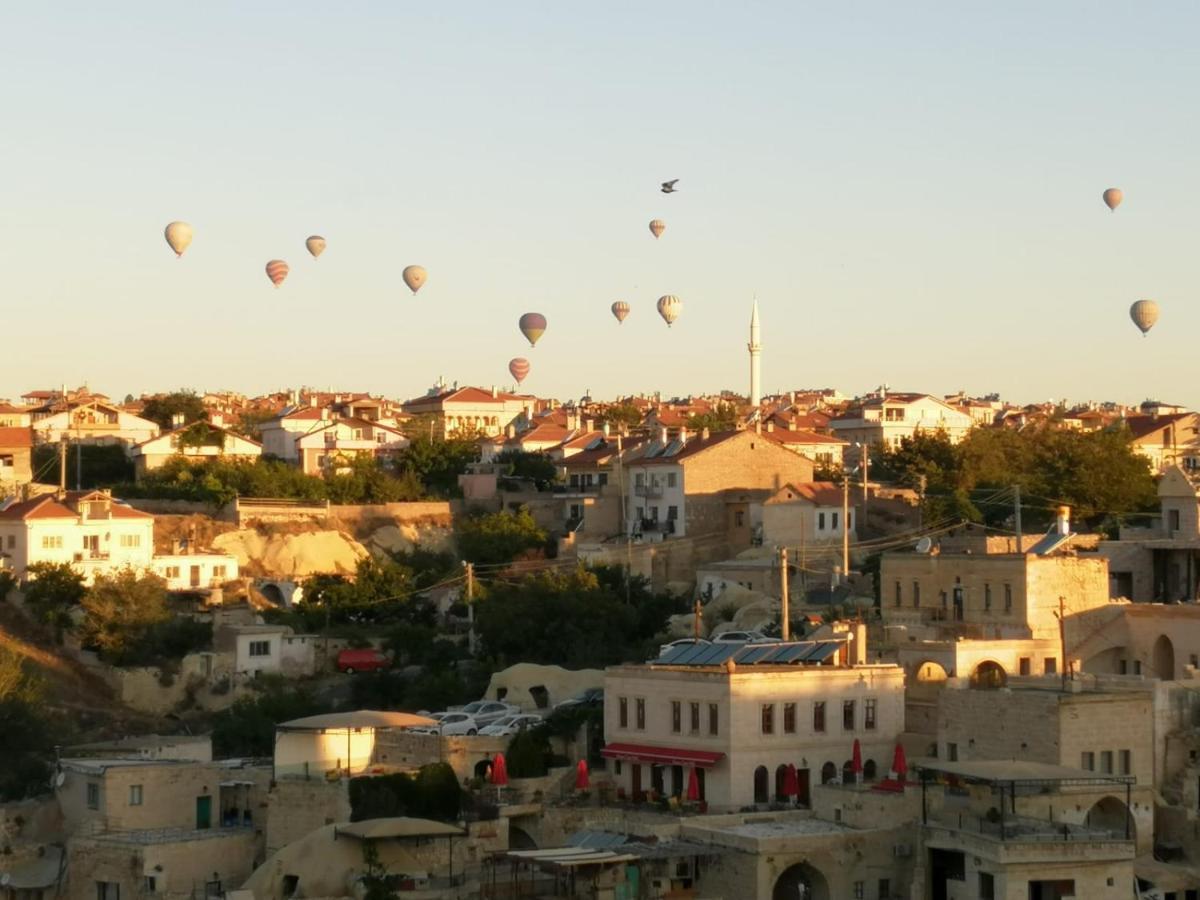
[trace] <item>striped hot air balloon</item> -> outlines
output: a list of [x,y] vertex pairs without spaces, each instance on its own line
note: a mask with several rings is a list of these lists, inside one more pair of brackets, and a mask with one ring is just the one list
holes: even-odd
[[174,221],[165,226],[164,236],[171,249],[176,253],[177,257],[181,257],[192,241],[193,235],[192,228],[188,223],[180,221]]
[[615,301],[611,307],[611,312],[620,324],[626,318],[630,311],[630,305],[624,301]]
[[1108,207],[1113,212],[1121,203],[1123,199],[1123,193],[1121,189],[1117,188],[1109,188],[1104,191],[1102,196],[1104,202]]
[[427,280],[427,272],[421,265],[410,265],[405,268],[402,273],[402,278],[406,284],[415,295]]
[[665,223],[659,219],[652,219],[649,224],[649,229],[656,239],[660,238],[662,233],[665,231]]
[[508,367],[510,373],[517,383],[521,384],[527,376],[531,368],[529,361],[524,358],[513,358],[509,363]]
[[546,330],[547,324],[546,318],[542,314],[530,312],[521,316],[519,322],[519,329],[530,342],[531,347],[535,346],[537,342]]
[[285,261],[276,259],[269,261],[266,265],[265,270],[268,277],[277,288],[281,285],[286,278],[289,272],[289,266]]
[[1156,323],[1159,317],[1159,306],[1154,300],[1143,299],[1134,303],[1130,309],[1130,317],[1145,337]]
[[326,241],[323,237],[316,235],[306,238],[306,247],[310,253],[314,258],[318,258],[324,251],[326,247]]
[[678,317],[682,310],[682,302],[676,295],[663,295],[657,302],[657,310],[666,323],[670,327]]

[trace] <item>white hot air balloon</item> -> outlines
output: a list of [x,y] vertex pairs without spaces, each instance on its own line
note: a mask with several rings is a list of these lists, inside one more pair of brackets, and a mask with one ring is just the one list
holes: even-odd
[[306,238],[306,247],[310,253],[314,258],[318,258],[323,253],[326,248],[326,240],[322,236],[316,235]]
[[171,249],[176,253],[177,257],[181,257],[190,244],[193,236],[192,228],[187,222],[175,221],[168,224],[164,231],[165,238]]
[[649,229],[656,239],[660,238],[666,227],[664,222],[660,219],[652,219],[649,224]]
[[1142,299],[1131,305],[1130,316],[1135,325],[1141,331],[1144,337],[1153,328],[1159,317],[1159,306],[1154,300]]
[[421,265],[410,265],[405,267],[402,273],[402,278],[414,295],[416,294],[427,280],[427,272]]
[[666,323],[670,327],[680,314],[682,310],[682,302],[677,296],[671,295],[663,295],[657,302],[657,310]]
[[619,323],[623,322],[630,312],[630,305],[624,301],[616,301],[611,306],[611,312]]

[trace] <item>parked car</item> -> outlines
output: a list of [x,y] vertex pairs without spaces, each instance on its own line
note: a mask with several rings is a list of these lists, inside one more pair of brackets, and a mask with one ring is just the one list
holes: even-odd
[[376,650],[369,648],[365,649],[345,649],[340,651],[336,658],[336,666],[338,671],[348,674],[375,671],[390,667],[390,661],[388,657]]
[[593,687],[585,690],[572,697],[563,700],[556,704],[554,708],[556,710],[578,706],[593,707],[603,705],[604,693],[603,687]]
[[498,720],[492,724],[481,728],[479,732],[480,736],[510,736],[543,723],[544,719],[538,715],[524,713],[517,715],[507,716]]
[[677,648],[685,646],[704,646],[711,645],[712,642],[703,638],[680,638],[660,646],[660,658],[665,656]]
[[747,631],[728,631],[713,637],[712,641],[716,643],[747,643],[751,644],[766,643],[780,643],[780,638],[769,637],[758,631],[749,630]]
[[480,727],[490,725],[502,718],[522,713],[520,707],[500,701],[479,700],[465,705],[454,711],[464,713],[472,717]]
[[473,736],[477,734],[481,726],[471,715],[461,712],[435,713],[432,717],[438,719],[438,726],[427,726],[411,729],[419,733],[450,735],[464,735]]

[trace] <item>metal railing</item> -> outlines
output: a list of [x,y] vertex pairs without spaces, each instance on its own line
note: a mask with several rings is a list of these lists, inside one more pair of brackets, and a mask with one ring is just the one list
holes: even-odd
[[652,483],[648,485],[644,484],[634,486],[634,492],[636,496],[652,498],[661,498],[663,495],[663,487],[657,483]]

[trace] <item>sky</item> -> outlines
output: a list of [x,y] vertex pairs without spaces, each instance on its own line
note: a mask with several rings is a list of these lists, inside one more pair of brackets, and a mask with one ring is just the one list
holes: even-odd
[[[1200,407],[1191,335],[1197,333],[1200,56],[1193,51],[1200,7],[1188,2],[824,3],[276,2],[142,3],[6,3],[0,13],[0,397],[82,382],[115,397],[183,387],[256,393],[298,384],[414,397],[441,375],[449,382],[505,386],[510,357],[530,359],[527,391],[562,398],[659,391],[668,396],[748,387],[747,327],[753,297],[762,307],[764,387],[994,392],[1016,401],[1153,398]],[[1145,296],[1162,305],[1160,324],[1144,340],[1127,317],[1130,303]],[[196,239],[177,261],[161,233],[176,218],[192,223]],[[532,350],[515,324],[526,310],[546,314],[548,331]],[[655,312],[655,299],[670,292],[683,299],[683,314],[669,330]],[[404,265],[425,265],[430,279],[415,298],[399,279]],[[292,273],[277,291],[263,272],[269,259],[287,259]],[[1125,203],[1111,215],[1100,200],[1107,186],[1123,188]],[[319,261],[303,248],[310,233],[329,241]],[[608,311],[618,298],[633,306],[623,326]],[[646,224],[657,216],[668,228],[656,242]],[[678,193],[663,196],[657,184],[678,177]]]

